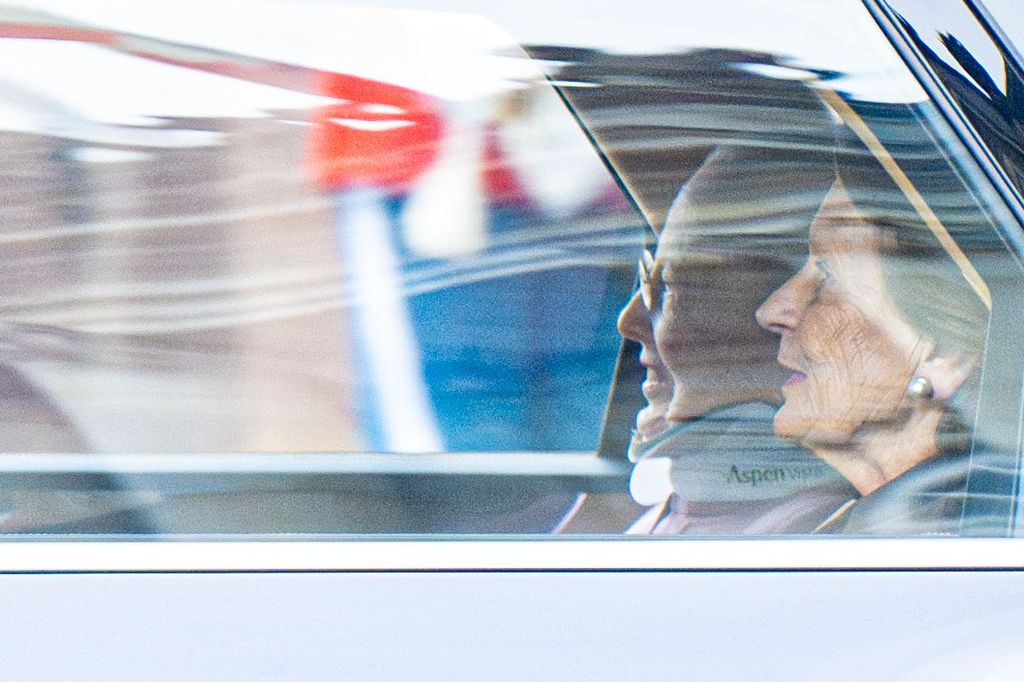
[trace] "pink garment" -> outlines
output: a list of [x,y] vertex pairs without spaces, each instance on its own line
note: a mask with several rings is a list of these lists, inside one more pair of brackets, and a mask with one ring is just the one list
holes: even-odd
[[659,505],[654,505],[625,531],[630,535],[658,535],[677,534],[719,536],[737,535],[796,534],[813,533],[820,523],[849,499],[846,495],[812,489],[800,492],[769,504],[749,502],[733,503],[688,503],[674,494]]

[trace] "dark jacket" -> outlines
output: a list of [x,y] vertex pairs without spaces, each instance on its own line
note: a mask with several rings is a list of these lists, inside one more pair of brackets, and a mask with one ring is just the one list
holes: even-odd
[[976,452],[944,455],[923,462],[869,494],[857,500],[823,527],[819,532],[894,536],[923,535],[969,535],[995,537],[1008,535],[1012,522],[1015,477],[1017,468],[1015,458],[978,448]]

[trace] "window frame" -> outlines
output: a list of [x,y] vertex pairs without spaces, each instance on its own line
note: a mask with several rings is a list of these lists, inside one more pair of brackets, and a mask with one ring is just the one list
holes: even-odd
[[[1024,542],[1011,538],[845,538],[809,537],[704,539],[654,538],[528,538],[458,539],[423,536],[334,537],[273,539],[207,538],[181,540],[172,538],[102,537],[84,539],[80,536],[29,537],[0,538],[0,574],[49,573],[283,572],[534,571],[769,571],[810,570],[914,570],[931,569],[1024,570]],[[1008,180],[979,133],[972,126],[896,21],[893,9],[882,0],[862,0],[881,29],[931,99],[1015,219],[1024,224],[1024,200]],[[1024,254],[1024,233],[1009,234],[1019,255]]]

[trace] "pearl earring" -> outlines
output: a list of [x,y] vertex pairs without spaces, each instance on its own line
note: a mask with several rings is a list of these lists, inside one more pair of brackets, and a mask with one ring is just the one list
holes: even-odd
[[932,383],[928,378],[919,375],[912,378],[907,387],[906,392],[909,397],[916,400],[931,400],[934,396],[934,387]]

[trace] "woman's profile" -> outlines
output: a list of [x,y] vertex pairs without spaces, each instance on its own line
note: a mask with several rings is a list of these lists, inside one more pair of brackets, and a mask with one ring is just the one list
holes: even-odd
[[[959,533],[962,525],[979,375],[990,313],[989,292],[961,249],[937,217],[921,209],[905,176],[884,167],[862,149],[838,153],[838,176],[810,227],[808,257],[800,269],[769,296],[756,313],[760,325],[779,336],[778,363],[788,372],[782,389],[784,401],[773,419],[778,436],[809,449],[844,476],[858,492],[819,527],[819,531],[897,535]],[[934,180],[942,175],[941,169],[929,175]]]

